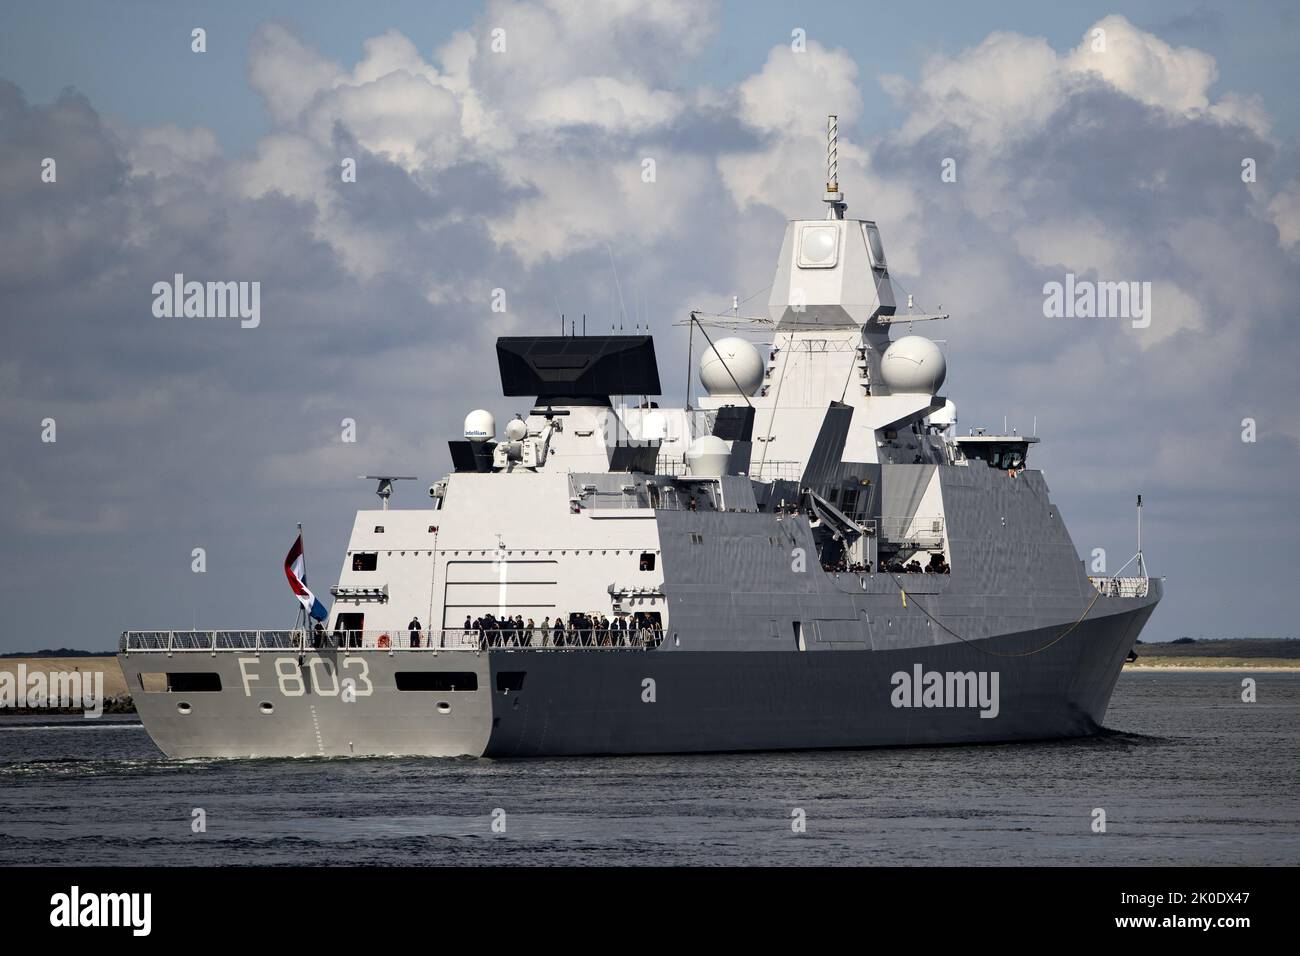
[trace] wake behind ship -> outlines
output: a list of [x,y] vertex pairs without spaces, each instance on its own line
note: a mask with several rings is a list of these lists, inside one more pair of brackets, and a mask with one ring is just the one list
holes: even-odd
[[1138,577],[1089,578],[1041,473],[1027,465],[1034,437],[957,431],[956,406],[941,393],[947,361],[935,342],[891,327],[947,317],[898,311],[877,224],[848,218],[837,182],[832,118],[825,219],[788,223],[765,318],[690,315],[704,398],[683,408],[663,407],[654,342],[646,335],[508,337],[496,343],[503,393],[533,401],[497,438],[492,415],[475,411],[450,447],[454,471],[429,487],[430,508],[388,509],[395,477],[379,477],[382,508],[358,512],[324,627],[273,631],[127,631],[118,657],[144,724],[159,747],[172,757],[624,754],[1010,741],[1086,735],[1099,729],[1124,660],[1162,593],[1138,554]]

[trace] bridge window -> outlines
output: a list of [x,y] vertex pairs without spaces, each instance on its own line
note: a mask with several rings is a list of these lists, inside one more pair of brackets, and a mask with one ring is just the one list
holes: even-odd
[[373,571],[377,569],[378,552],[354,553],[352,564],[352,571]]
[[656,562],[656,557],[654,553],[647,552],[641,554],[639,562],[639,570],[644,571],[651,571],[655,570]]
[[887,264],[879,230],[876,224],[871,222],[864,222],[862,227],[866,238],[872,266],[876,269],[887,269]]

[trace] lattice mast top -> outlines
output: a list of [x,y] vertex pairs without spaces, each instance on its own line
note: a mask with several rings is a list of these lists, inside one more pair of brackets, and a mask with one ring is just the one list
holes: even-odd
[[836,114],[829,114],[827,126],[827,179],[824,200],[828,205],[827,219],[844,219],[846,204],[838,183],[838,167],[837,150],[838,130]]

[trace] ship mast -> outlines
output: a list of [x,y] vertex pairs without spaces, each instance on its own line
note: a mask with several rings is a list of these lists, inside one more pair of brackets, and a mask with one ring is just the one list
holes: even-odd
[[838,177],[837,143],[838,135],[837,114],[829,114],[827,125],[827,182],[823,201],[828,204],[827,219],[838,220],[844,219],[846,208],[843,193],[839,190]]

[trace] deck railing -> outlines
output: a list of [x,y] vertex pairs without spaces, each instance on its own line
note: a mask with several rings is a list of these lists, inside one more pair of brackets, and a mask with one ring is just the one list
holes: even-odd
[[651,629],[616,630],[592,629],[568,629],[562,632],[536,627],[520,629],[449,629],[413,632],[401,629],[346,631],[317,633],[298,630],[268,631],[245,630],[173,631],[125,631],[120,638],[119,649],[124,652],[202,653],[325,650],[340,650],[346,653],[363,652],[474,650],[500,649],[573,651],[596,650],[642,650],[656,648],[662,641],[662,631]]
[[1103,596],[1119,598],[1143,598],[1149,595],[1149,577],[1090,577],[1089,579],[1094,586]]
[[[779,479],[799,481],[804,470],[802,463],[790,460],[755,462],[747,472],[748,476],[755,479],[772,480]],[[656,474],[677,477],[688,477],[686,464],[684,458],[680,456],[660,455],[656,462]]]
[[885,541],[919,548],[935,548],[943,546],[945,519],[942,515],[885,515],[881,517],[880,534]]

